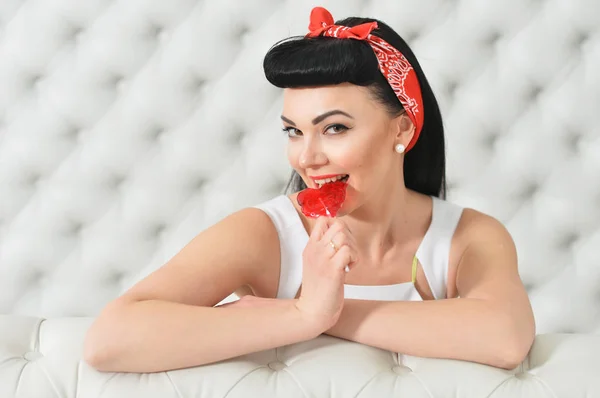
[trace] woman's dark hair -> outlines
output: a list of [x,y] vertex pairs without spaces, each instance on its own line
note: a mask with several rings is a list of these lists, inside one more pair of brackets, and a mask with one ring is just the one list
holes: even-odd
[[[325,37],[306,38],[301,36],[288,38],[277,43],[269,50],[264,59],[263,66],[267,80],[275,86],[282,88],[291,88],[333,85],[347,83],[368,87],[376,99],[382,103],[393,117],[400,115],[404,110],[400,102],[384,76],[380,71],[375,53],[366,41]],[[422,92],[424,111],[424,124],[418,140],[412,149],[405,153],[404,166],[405,187],[424,194],[446,199],[445,156],[445,142],[442,118],[436,98],[414,54],[405,41],[388,25],[376,19],[351,17],[336,22],[336,24],[350,27],[365,23],[376,21],[379,25],[372,33],[388,42],[402,53],[413,67],[417,75]],[[285,191],[296,192],[306,188],[305,183],[294,170]]]

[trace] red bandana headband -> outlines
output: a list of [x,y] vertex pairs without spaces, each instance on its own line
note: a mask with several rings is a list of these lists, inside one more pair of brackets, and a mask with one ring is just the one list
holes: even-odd
[[405,151],[410,150],[416,142],[422,129],[424,120],[422,96],[417,76],[412,66],[403,54],[380,37],[370,34],[373,29],[377,28],[377,22],[366,23],[352,27],[336,25],[330,12],[322,7],[316,7],[311,11],[308,37],[316,37],[321,35],[335,38],[363,40],[368,42],[376,54],[380,70],[387,80],[404,108],[415,127],[415,132]]

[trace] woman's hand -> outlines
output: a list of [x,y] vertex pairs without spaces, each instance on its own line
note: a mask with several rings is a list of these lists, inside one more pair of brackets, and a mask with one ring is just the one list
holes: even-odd
[[318,218],[307,244],[303,252],[303,273],[301,294],[296,303],[297,308],[303,313],[310,322],[325,330],[335,325],[342,311],[344,302],[344,284],[347,265],[351,270],[358,260],[355,240],[345,223],[341,220],[322,216]]

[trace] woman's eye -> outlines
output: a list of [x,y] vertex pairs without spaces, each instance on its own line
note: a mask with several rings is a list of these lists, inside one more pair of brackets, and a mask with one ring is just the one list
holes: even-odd
[[[340,124],[335,124],[328,126],[325,131],[332,135],[336,135],[344,132],[349,129],[349,128],[344,125]],[[299,136],[303,135],[301,131],[293,127],[285,127],[281,130],[284,132],[289,136],[287,137],[299,137]]]
[[349,129],[345,126],[341,124],[335,124],[330,126],[325,130],[327,131],[331,131],[333,135],[338,134],[339,134]]
[[290,137],[295,137],[299,135],[299,130],[295,129],[297,128],[289,127],[285,127],[281,130],[283,131]]

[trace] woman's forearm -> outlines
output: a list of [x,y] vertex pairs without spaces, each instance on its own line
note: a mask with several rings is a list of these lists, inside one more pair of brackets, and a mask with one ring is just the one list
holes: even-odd
[[533,327],[521,328],[518,324],[525,322],[512,317],[506,312],[483,300],[462,298],[455,298],[443,300],[394,302],[347,299],[337,324],[325,332],[326,334],[393,351],[415,356],[443,358],[472,361],[509,369],[514,368],[526,356],[535,334]]
[[307,322],[295,305],[295,300],[287,300],[279,305],[247,308],[231,307],[202,307],[157,300],[147,300],[108,307],[98,318],[86,336],[85,349],[86,362],[100,371],[149,373],[198,366],[247,354],[311,339],[316,337],[323,331]]

